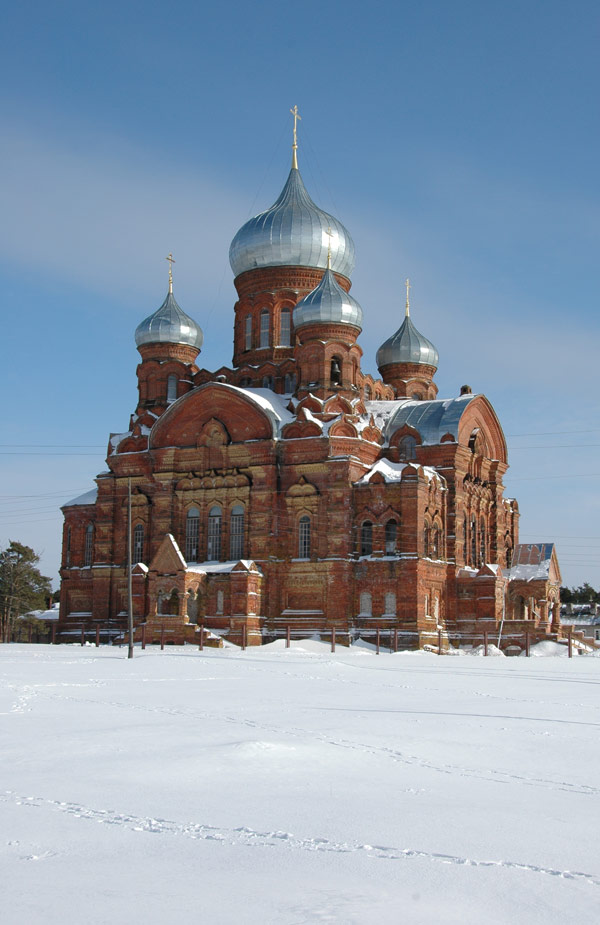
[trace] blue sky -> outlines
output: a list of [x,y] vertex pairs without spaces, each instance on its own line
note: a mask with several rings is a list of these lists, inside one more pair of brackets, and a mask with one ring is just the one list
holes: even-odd
[[488,395],[497,410],[510,446],[506,494],[520,500],[522,542],[556,540],[565,584],[600,583],[600,421],[598,395],[598,269],[600,204],[598,187],[600,6],[591,2],[374,2],[264,3],[194,4],[22,2],[3,14],[0,173],[0,272],[5,305],[3,444],[1,451],[0,543],[16,538],[39,550],[47,574],[57,575],[62,502],[86,489],[103,466],[108,434],[125,430],[136,403],[134,328],[161,303],[167,287],[166,253],[175,255],[175,291],[180,305],[200,323],[206,336],[200,362],[212,370],[231,361],[234,290],[228,259],[229,242],[242,222],[275,200],[289,170],[292,105],[300,106],[300,170],[315,202],[341,219],[354,237],[358,257],[352,292],[364,308],[363,368],[375,373],[375,349],[398,325],[403,309],[403,279],[410,275],[413,322],[438,346],[440,397],[456,396],[463,382]]

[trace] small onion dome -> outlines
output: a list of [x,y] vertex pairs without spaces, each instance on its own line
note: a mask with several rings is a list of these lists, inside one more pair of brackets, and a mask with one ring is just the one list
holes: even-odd
[[376,358],[377,366],[380,369],[390,364],[409,363],[428,365],[437,368],[439,357],[438,351],[433,344],[418,331],[412,322],[409,314],[407,314],[399,330],[383,343],[377,352]]
[[157,343],[182,344],[192,346],[200,350],[203,343],[203,333],[201,329],[180,307],[177,303],[170,287],[167,297],[159,309],[140,323],[135,332],[135,340],[138,347],[146,344]]
[[310,323],[342,323],[355,326],[361,330],[363,316],[362,309],[358,302],[343,289],[337,282],[331,269],[327,268],[318,286],[304,297],[295,307],[293,313],[293,322],[295,329]]
[[349,233],[337,219],[318,208],[309,196],[297,167],[293,166],[280,196],[271,208],[246,222],[234,237],[230,247],[230,263],[235,277],[248,270],[274,266],[300,266],[316,268],[327,268],[328,247],[331,246],[331,266],[334,271],[349,278],[354,268],[354,243]]

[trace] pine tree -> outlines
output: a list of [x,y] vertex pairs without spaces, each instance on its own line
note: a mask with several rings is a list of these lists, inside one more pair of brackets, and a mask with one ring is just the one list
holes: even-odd
[[8,546],[0,552],[0,641],[4,643],[10,642],[16,619],[20,615],[36,608],[42,608],[51,589],[51,582],[49,578],[42,575],[38,569],[39,557],[31,548],[11,540]]

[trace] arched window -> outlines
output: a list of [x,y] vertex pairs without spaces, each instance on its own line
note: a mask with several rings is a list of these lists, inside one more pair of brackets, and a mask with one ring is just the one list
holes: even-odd
[[423,553],[425,557],[429,556],[430,548],[430,528],[428,523],[425,523],[423,531],[423,539],[424,553]]
[[243,557],[244,537],[244,509],[242,505],[237,505],[232,508],[230,518],[230,559],[237,561]]
[[311,544],[311,523],[309,515],[303,515],[299,521],[298,546],[298,554],[299,558],[310,558]]
[[365,385],[364,390],[364,399],[368,402],[371,398],[371,389],[369,385]]
[[284,380],[284,394],[292,394],[295,390],[295,378],[290,374],[286,374]]
[[475,517],[471,518],[470,526],[471,536],[470,535],[471,545],[471,557],[470,564],[474,567],[477,563],[477,522]]
[[273,376],[264,376],[262,382],[262,387],[267,388],[273,390],[274,388],[274,380]]
[[260,314],[260,348],[268,347],[270,342],[269,332],[270,322],[269,309],[263,309]]
[[197,562],[199,553],[199,512],[197,508],[193,507],[188,510],[186,518],[185,547],[185,558],[187,562]]
[[338,386],[342,384],[342,364],[340,358],[336,356],[331,358],[330,369],[330,382],[332,386]]
[[463,518],[463,555],[466,563],[468,556],[468,524],[466,514]]
[[393,592],[386,592],[384,600],[384,615],[396,615],[396,594]]
[[92,524],[88,524],[86,528],[85,535],[84,558],[84,567],[89,567],[92,565],[93,557],[93,538],[94,530]]
[[372,598],[371,593],[367,592],[361,592],[360,597],[360,616],[372,616]]
[[220,506],[213,506],[210,510],[208,520],[207,553],[207,561],[219,561],[221,554],[221,536],[222,514]]
[[144,526],[141,524],[137,524],[134,529],[133,534],[133,563],[143,562],[144,554]]
[[178,377],[174,374],[169,374],[167,381],[167,401],[171,402],[176,400],[177,396],[177,387]]
[[439,558],[440,550],[440,532],[438,526],[434,525],[431,531],[431,554],[432,558]]
[[391,518],[385,525],[385,554],[389,556],[396,554],[397,532],[397,522]]
[[222,614],[224,610],[224,592],[221,590],[217,590],[217,613]]
[[418,392],[415,392],[410,395],[413,400],[420,401],[422,400],[422,394]]
[[372,554],[373,542],[373,524],[369,521],[364,521],[361,526],[360,545],[360,556],[369,556]]
[[509,543],[506,547],[506,565],[507,569],[511,569],[512,559],[512,548]]
[[251,314],[247,314],[245,321],[245,350],[248,351],[252,349],[252,318]]
[[291,346],[291,311],[287,308],[281,309],[280,318],[280,335],[279,342],[281,346]]
[[250,387],[252,384],[252,380],[248,377],[243,377],[240,381],[239,385],[241,388]]
[[65,564],[67,568],[71,566],[71,548],[72,530],[70,526],[68,528],[67,526],[66,537]]
[[179,597],[177,592],[174,588],[170,595],[163,593],[160,597],[160,613],[163,615],[178,615],[179,609]]
[[480,563],[484,564],[486,560],[486,549],[487,545],[486,540],[486,527],[484,518],[482,517],[480,520]]
[[400,460],[412,460],[416,459],[416,440],[414,436],[410,435],[405,435],[400,440],[398,446]]

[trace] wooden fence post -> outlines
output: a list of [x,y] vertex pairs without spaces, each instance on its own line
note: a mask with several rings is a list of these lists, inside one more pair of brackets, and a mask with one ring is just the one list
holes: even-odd
[[291,629],[289,624],[288,623],[286,630],[286,648],[290,648],[290,643]]
[[56,623],[52,623],[52,645],[56,644]]
[[336,632],[335,627],[332,628],[331,649],[331,653],[335,652],[336,642]]
[[82,624],[81,629],[81,647],[85,646],[85,628],[84,624]]
[[572,659],[572,651],[573,653],[572,644],[572,630],[568,630],[568,657]]
[[146,644],[146,625],[147,624],[143,623],[141,629],[141,646],[142,650],[145,650]]
[[484,656],[488,656],[488,632],[484,630]]
[[525,631],[525,653],[528,658],[530,655],[530,644],[529,631]]
[[100,629],[99,622],[96,626],[95,644],[98,648],[100,644]]
[[376,654],[379,655],[380,653],[380,630],[379,626],[377,626],[376,631]]
[[394,652],[397,653],[398,649],[398,631],[397,626],[394,630],[394,636],[393,634],[394,644]]
[[203,646],[204,628],[204,624],[200,624],[200,629],[199,650],[199,651],[203,651],[204,645]]
[[161,635],[160,639],[161,651],[164,650],[165,642],[165,629],[164,625],[165,624],[161,625]]

